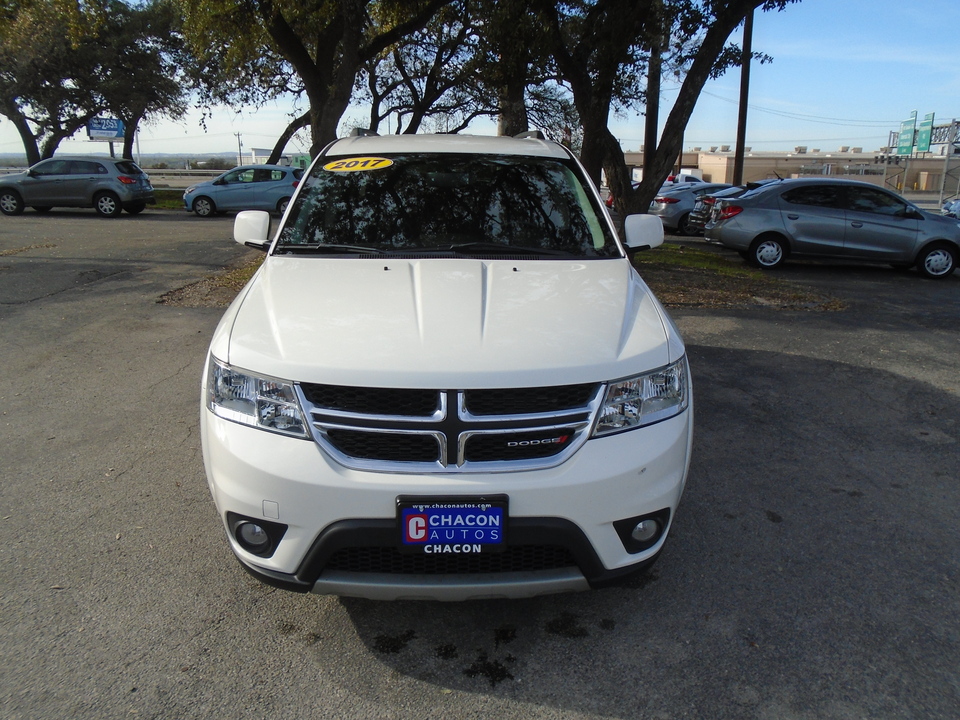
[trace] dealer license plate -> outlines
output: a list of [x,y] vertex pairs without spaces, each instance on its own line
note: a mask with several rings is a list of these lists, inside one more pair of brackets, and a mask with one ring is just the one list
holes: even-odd
[[505,549],[505,535],[508,516],[508,495],[494,495],[481,497],[420,497],[402,496],[397,498],[397,509],[400,532],[400,549],[405,552],[423,554],[465,554],[499,552]]

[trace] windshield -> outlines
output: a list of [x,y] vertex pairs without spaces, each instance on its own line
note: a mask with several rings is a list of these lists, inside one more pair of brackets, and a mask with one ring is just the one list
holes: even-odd
[[321,159],[304,182],[303,188],[279,237],[278,252],[338,245],[355,252],[367,248],[383,252],[417,252],[444,251],[485,255],[518,252],[534,257],[539,254],[586,257],[620,257],[619,248],[571,162],[535,157],[441,154],[410,154]]

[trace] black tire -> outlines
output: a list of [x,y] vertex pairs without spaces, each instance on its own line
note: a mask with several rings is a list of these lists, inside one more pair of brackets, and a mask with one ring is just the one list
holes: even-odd
[[957,249],[945,243],[936,243],[921,250],[917,258],[916,266],[921,275],[930,279],[944,279],[954,272],[957,262]]
[[34,206],[32,209],[39,214],[43,214],[47,213],[51,211],[52,207],[48,206]]
[[131,214],[135,215],[141,213],[146,207],[146,202],[139,202],[137,203],[129,204],[123,206],[123,210]]
[[779,268],[784,262],[788,254],[788,248],[786,242],[780,235],[761,235],[751,244],[746,261],[752,266],[768,270]]
[[22,213],[24,209],[24,204],[18,193],[9,189],[4,189],[0,191],[0,212],[6,215],[18,215]]
[[216,206],[212,199],[206,196],[200,196],[194,199],[192,207],[194,213],[200,217],[210,217],[216,214]]
[[287,197],[281,199],[278,203],[276,209],[279,214],[282,215],[284,214],[286,210],[291,198]]
[[689,220],[691,216],[688,212],[679,218],[677,225],[677,233],[684,236],[694,236],[698,234],[697,230],[690,227]]
[[101,216],[113,218],[119,216],[122,211],[122,206],[119,197],[115,194],[111,192],[100,192],[94,198],[94,208]]

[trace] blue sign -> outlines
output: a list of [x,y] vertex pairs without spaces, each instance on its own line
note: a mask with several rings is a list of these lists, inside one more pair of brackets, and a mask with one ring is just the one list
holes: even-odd
[[87,131],[88,139],[94,141],[115,141],[124,139],[125,127],[123,121],[115,118],[92,118],[87,125]]

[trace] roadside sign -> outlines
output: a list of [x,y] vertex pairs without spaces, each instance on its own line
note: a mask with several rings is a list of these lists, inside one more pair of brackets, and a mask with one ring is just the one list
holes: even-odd
[[115,118],[92,118],[87,125],[87,130],[88,140],[93,141],[99,141],[114,142],[123,140],[125,128],[123,121]]
[[901,122],[897,148],[897,155],[911,155],[913,151],[917,115],[917,111],[912,111],[910,118]]
[[920,123],[917,135],[917,153],[923,153],[930,152],[931,139],[935,113],[930,113],[925,115],[923,121]]

